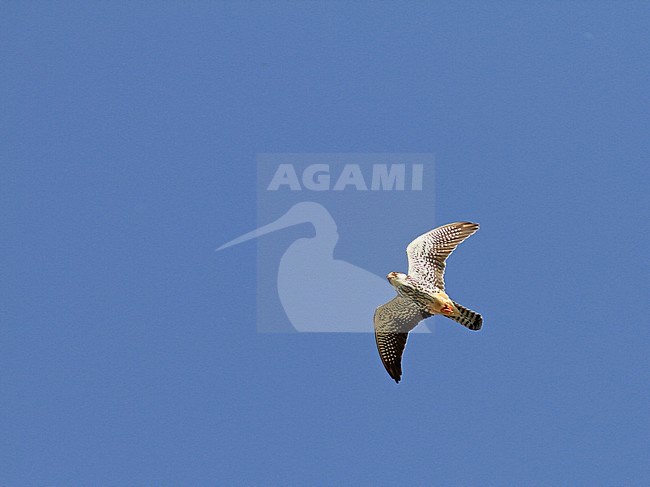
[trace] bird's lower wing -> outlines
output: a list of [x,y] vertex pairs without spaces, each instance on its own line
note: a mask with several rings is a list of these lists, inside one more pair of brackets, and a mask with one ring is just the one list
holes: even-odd
[[401,359],[407,340],[408,332],[414,328],[419,322],[431,315],[417,303],[398,295],[393,299],[377,308],[374,315],[375,338],[380,357],[388,373],[398,383],[402,374]]
[[479,224],[468,222],[456,222],[439,227],[418,237],[407,246],[407,253],[409,265],[408,275],[421,278],[431,283],[438,289],[444,291],[444,280],[445,260],[459,244],[478,230]]

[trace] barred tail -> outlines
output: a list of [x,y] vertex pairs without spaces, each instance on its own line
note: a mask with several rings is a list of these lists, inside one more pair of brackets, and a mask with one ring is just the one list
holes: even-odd
[[462,306],[455,302],[453,302],[454,306],[459,310],[461,316],[446,316],[449,318],[459,323],[469,329],[475,331],[481,330],[483,320],[481,315],[473,311]]

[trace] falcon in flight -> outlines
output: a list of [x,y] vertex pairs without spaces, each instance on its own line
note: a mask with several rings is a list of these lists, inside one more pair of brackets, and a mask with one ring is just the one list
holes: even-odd
[[456,222],[439,227],[420,236],[411,242],[407,247],[408,265],[408,275],[396,272],[388,273],[387,279],[397,292],[397,296],[376,309],[374,316],[375,337],[380,357],[389,375],[399,384],[402,372],[401,359],[406,344],[408,333],[421,321],[435,314],[440,314],[457,322],[471,330],[476,331],[482,327],[482,315],[453,302],[445,292],[444,275],[446,259],[459,244],[478,230],[479,224],[468,222]]

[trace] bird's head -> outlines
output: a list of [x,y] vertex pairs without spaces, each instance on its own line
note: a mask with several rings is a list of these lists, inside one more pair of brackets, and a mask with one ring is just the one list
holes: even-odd
[[407,275],[403,273],[395,272],[390,272],[386,277],[387,277],[387,279],[391,285],[396,286],[402,284],[406,281],[407,277]]

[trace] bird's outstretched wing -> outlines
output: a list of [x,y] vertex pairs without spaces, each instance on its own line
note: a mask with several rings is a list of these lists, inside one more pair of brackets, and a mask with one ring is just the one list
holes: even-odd
[[398,384],[402,375],[401,359],[406,343],[408,334],[420,321],[432,315],[415,302],[398,295],[390,301],[378,307],[375,312],[374,317],[375,338],[380,357],[388,373]]
[[444,292],[444,279],[445,261],[457,246],[479,229],[479,224],[468,222],[456,222],[439,227],[418,237],[408,245],[407,252],[409,267],[408,274],[431,283],[440,290]]

